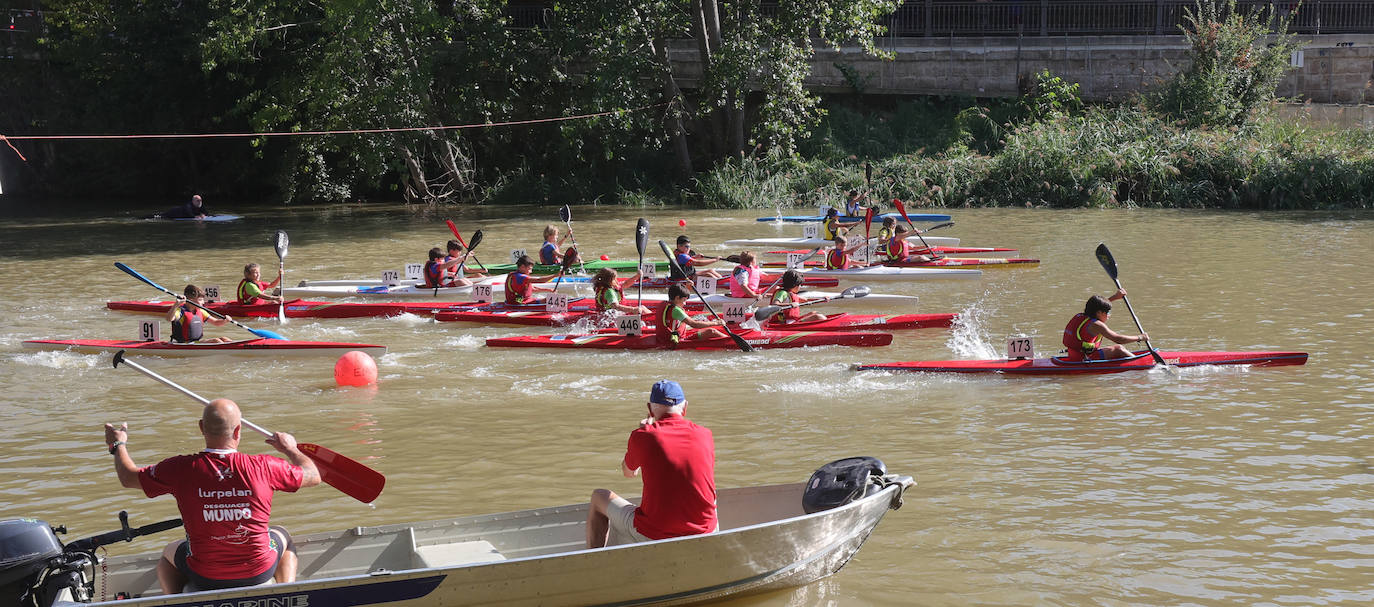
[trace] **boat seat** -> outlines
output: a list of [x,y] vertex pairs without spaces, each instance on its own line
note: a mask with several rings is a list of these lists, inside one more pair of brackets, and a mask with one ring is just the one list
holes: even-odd
[[414,550],[414,566],[418,568],[427,568],[446,567],[484,562],[505,560],[504,556],[489,542],[484,540],[416,546]]

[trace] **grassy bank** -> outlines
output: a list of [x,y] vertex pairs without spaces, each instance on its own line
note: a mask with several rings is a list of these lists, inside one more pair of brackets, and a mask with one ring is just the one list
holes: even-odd
[[876,199],[901,198],[912,206],[1164,207],[1270,209],[1374,209],[1374,135],[1365,130],[1319,130],[1264,116],[1246,126],[1222,129],[1186,128],[1136,106],[1092,107],[1076,115],[1056,114],[1034,121],[1017,101],[978,105],[971,100],[933,99],[903,102],[879,111],[860,111],[836,105],[803,147],[801,158],[752,157],[725,163],[698,178],[695,189],[701,204],[709,207],[758,208],[835,204],[849,188],[865,189],[863,161],[874,164],[872,190]]

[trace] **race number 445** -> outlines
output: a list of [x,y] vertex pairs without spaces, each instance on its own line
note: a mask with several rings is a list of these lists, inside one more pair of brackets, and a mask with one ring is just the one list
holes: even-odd
[[546,311],[552,313],[566,313],[568,310],[568,303],[569,299],[566,293],[549,293],[545,299],[546,307]]

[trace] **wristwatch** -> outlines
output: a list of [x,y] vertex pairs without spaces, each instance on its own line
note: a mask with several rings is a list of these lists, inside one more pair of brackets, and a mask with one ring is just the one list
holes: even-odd
[[109,446],[109,452],[111,455],[115,454],[118,447],[122,445],[127,445],[126,441],[116,441]]

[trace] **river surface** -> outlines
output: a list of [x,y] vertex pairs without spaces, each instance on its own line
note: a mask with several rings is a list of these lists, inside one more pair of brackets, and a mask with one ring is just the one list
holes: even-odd
[[[484,337],[542,332],[534,328],[484,327],[412,317],[250,323],[294,338],[386,344],[376,388],[336,388],[332,358],[145,360],[149,367],[206,396],[234,398],[250,420],[363,460],[387,475],[386,492],[369,508],[326,486],[277,497],[273,519],[300,533],[583,502],[597,486],[637,496],[640,483],[617,474],[627,435],[643,415],[648,386],[661,377],[681,381],[689,399],[687,416],[715,432],[719,487],[802,481],[827,460],[867,454],[918,480],[900,510],[890,512],[852,562],[836,576],[804,588],[740,600],[739,605],[1364,605],[1374,602],[1374,508],[1369,416],[1374,412],[1373,217],[1366,214],[1228,213],[1163,210],[954,210],[955,227],[939,231],[972,246],[1008,246],[1044,262],[1037,268],[988,270],[980,280],[874,284],[875,291],[919,295],[918,305],[855,308],[873,312],[962,312],[966,321],[956,329],[908,331],[884,348],[642,353],[485,348]],[[158,298],[160,294],[112,267],[119,260],[178,292],[188,281],[232,291],[247,261],[275,276],[274,232],[288,230],[287,280],[371,277],[416,261],[451,237],[442,220],[450,215],[466,234],[483,229],[482,260],[504,261],[510,248],[537,249],[544,224],[557,222],[556,207],[480,208],[435,214],[394,206],[230,208],[248,218],[228,224],[151,223],[108,212],[6,209],[0,224],[0,443],[0,516],[36,516],[73,530],[68,539],[111,530],[121,508],[139,525],[176,516],[174,501],[119,488],[103,445],[102,422],[129,422],[131,455],[142,465],[200,448],[195,403],[130,370],[111,368],[110,357],[25,351],[20,342],[35,338],[135,338],[141,316],[106,310],[105,301]],[[1089,377],[1013,378],[852,372],[853,362],[1000,357],[1009,334],[1033,335],[1039,354],[1057,353],[1062,326],[1089,295],[1114,289],[1091,252],[1101,240],[1111,246],[1132,304],[1157,347],[1169,350],[1300,350],[1312,354],[1306,367],[1217,367]],[[647,217],[655,240],[689,233],[702,253],[729,252],[714,243],[735,237],[800,235],[800,226],[755,223],[758,212],[578,206],[573,211],[576,242],[592,256],[634,257],[634,219]],[[1110,322],[1119,332],[1137,332],[1119,302]],[[156,550],[168,539],[159,536],[113,551]],[[248,333],[228,325],[207,333],[240,338]],[[247,432],[244,451],[271,451]]]

